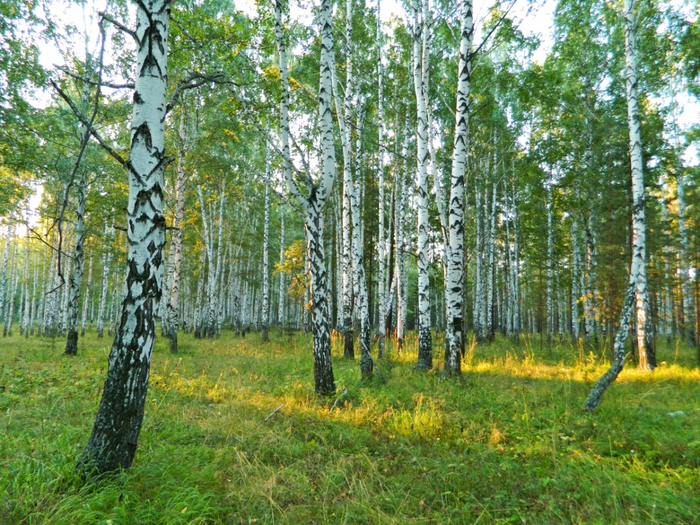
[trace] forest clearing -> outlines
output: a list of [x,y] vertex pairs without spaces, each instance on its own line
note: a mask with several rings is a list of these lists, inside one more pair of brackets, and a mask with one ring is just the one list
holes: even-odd
[[[700,370],[693,368],[692,352],[682,345],[659,348],[660,366],[651,374],[627,368],[593,415],[581,407],[592,383],[607,365],[596,353],[564,343],[540,350],[539,341],[526,339],[518,347],[500,339],[491,345],[471,345],[464,361],[464,375],[459,382],[442,379],[439,372],[415,371],[416,339],[412,336],[399,356],[389,347],[389,359],[378,364],[382,377],[363,382],[356,362],[342,359],[342,339],[333,339],[338,396],[323,399],[313,393],[310,336],[272,333],[270,343],[261,343],[259,333],[237,338],[225,331],[220,340],[198,341],[183,336],[180,356],[171,355],[163,338],[156,343],[144,425],[135,463],[127,473],[86,486],[75,479],[75,463],[86,442],[99,399],[109,345],[88,333],[77,359],[58,355],[60,345],[49,339],[6,338],[0,356],[0,422],[3,437],[0,443],[0,524],[106,524],[393,523],[397,524],[428,523],[619,523],[698,524],[700,498]],[[284,408],[265,421],[282,404]]]
[[0,525],[30,524],[475,523],[680,524],[700,522],[700,0],[2,0],[0,18]]

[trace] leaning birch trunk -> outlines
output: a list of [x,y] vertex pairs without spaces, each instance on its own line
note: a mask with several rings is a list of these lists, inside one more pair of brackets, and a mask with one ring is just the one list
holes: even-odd
[[76,182],[76,186],[78,198],[78,204],[76,212],[75,237],[76,237],[75,244],[73,262],[73,269],[69,279],[69,296],[67,314],[67,339],[64,353],[67,355],[77,355],[78,345],[78,309],[81,280],[82,280],[84,252],[83,248],[84,240],[84,220],[87,192],[87,186],[84,174],[79,174]]
[[418,354],[416,368],[426,370],[432,368],[432,345],[431,332],[429,279],[428,236],[429,225],[428,220],[428,179],[427,172],[428,150],[427,142],[428,132],[425,98],[423,91],[423,64],[428,60],[428,56],[422,56],[421,49],[421,32],[429,29],[422,24],[418,0],[412,0],[411,8],[413,12],[413,79],[416,99],[417,113],[417,166],[418,170],[417,185],[417,190],[418,268]]
[[103,473],[128,468],[133,461],[143,420],[152,350],[155,337],[154,307],[160,299],[163,270],[162,251],[165,235],[165,220],[163,214],[163,171],[168,160],[164,151],[164,121],[167,72],[167,47],[171,0],[152,0],[139,3],[136,34],[138,43],[130,158],[125,164],[129,178],[129,189],[127,231],[128,245],[126,283],[120,318],[109,359],[109,365],[102,398],[90,439],[78,463],[79,471]]
[[263,248],[263,276],[261,325],[262,339],[263,342],[269,342],[268,330],[269,326],[269,297],[270,295],[269,290],[270,286],[269,279],[269,226],[270,204],[270,163],[269,138],[266,142],[265,157],[265,186],[264,209]]
[[444,375],[449,376],[461,375],[461,354],[464,342],[464,286],[465,264],[464,238],[465,192],[465,176],[469,139],[468,112],[472,63],[471,56],[473,29],[472,0],[463,0],[460,5],[462,12],[459,57],[454,147],[453,151],[448,223],[449,247],[445,288],[446,300],[446,334],[447,343],[445,350]]
[[630,276],[630,282],[626,292],[625,301],[623,305],[614,345],[613,360],[610,367],[606,373],[598,379],[584,403],[584,408],[590,411],[594,410],[598,405],[605,391],[619,375],[623,368],[626,354],[625,342],[629,331],[629,323],[635,303],[635,285],[633,281],[633,276]]
[[170,262],[172,270],[168,300],[166,308],[167,322],[169,334],[171,353],[178,353],[178,334],[180,321],[179,308],[179,296],[181,273],[183,230],[185,196],[184,193],[186,177],[185,160],[188,142],[186,132],[185,121],[186,117],[184,107],[180,116],[177,174],[175,188],[175,212],[173,217]]
[[313,348],[315,391],[322,396],[336,392],[331,360],[329,308],[327,294],[327,274],[323,236],[324,217],[323,210],[332,190],[335,174],[335,158],[332,115],[332,71],[333,65],[332,0],[322,0],[319,15],[321,30],[320,82],[319,95],[319,124],[321,136],[321,176],[318,182],[307,180],[308,195],[304,196],[292,176],[292,166],[289,145],[289,86],[286,51],[282,30],[282,0],[275,0],[275,28],[279,57],[280,78],[282,83],[280,111],[281,142],[285,176],[289,190],[304,211],[307,242],[307,255],[311,280],[310,288],[313,330]]
[[103,338],[105,311],[107,299],[109,279],[109,275],[111,259],[111,250],[109,244],[111,236],[109,226],[105,224],[104,242],[105,246],[102,258],[102,274],[101,289],[96,327],[98,338]]
[[629,151],[632,177],[632,195],[633,199],[632,214],[632,244],[633,258],[631,270],[633,282],[635,286],[635,308],[639,369],[652,370],[656,367],[656,363],[647,286],[646,263],[645,189],[644,184],[640,122],[638,104],[638,88],[636,46],[636,16],[634,12],[634,0],[624,0],[625,40],[625,54],[626,58],[625,77],[630,145]]

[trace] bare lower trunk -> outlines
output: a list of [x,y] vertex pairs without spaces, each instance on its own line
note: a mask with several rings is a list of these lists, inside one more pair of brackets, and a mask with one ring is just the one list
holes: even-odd
[[584,408],[590,411],[594,410],[598,405],[605,391],[619,375],[623,368],[626,354],[625,343],[629,329],[629,324],[635,301],[635,288],[634,283],[630,283],[627,290],[621,314],[614,345],[614,349],[613,362],[608,370],[595,384],[589,395],[584,403]]

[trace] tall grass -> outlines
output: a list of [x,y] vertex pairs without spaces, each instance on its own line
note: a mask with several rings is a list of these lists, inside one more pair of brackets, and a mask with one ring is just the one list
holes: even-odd
[[[692,353],[680,345],[660,348],[661,366],[652,374],[627,367],[593,416],[580,409],[591,383],[607,368],[603,352],[564,341],[540,350],[540,341],[525,337],[518,346],[502,339],[490,345],[468,344],[461,381],[443,380],[438,369],[425,373],[414,370],[416,340],[409,336],[400,355],[390,341],[390,360],[379,363],[377,379],[363,383],[357,362],[343,360],[340,340],[333,340],[334,365],[340,400],[316,398],[313,388],[310,336],[273,335],[267,345],[254,335],[238,340],[227,334],[213,342],[181,337],[180,354],[171,356],[163,339],[155,347],[146,415],[135,463],[128,473],[85,486],[74,478],[73,467],[89,435],[104,380],[109,342],[90,335],[81,341],[78,358],[63,357],[59,340],[4,338],[0,359],[0,524],[68,524],[419,523],[700,523],[700,372],[692,366]],[[267,421],[263,420],[281,405],[285,406]]]

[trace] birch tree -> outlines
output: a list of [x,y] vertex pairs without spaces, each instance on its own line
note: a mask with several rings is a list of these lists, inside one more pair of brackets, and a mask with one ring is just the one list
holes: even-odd
[[432,345],[430,311],[428,232],[429,228],[428,217],[428,127],[426,104],[427,94],[424,82],[424,71],[428,66],[428,50],[421,47],[423,31],[429,31],[425,19],[429,9],[428,0],[411,0],[412,15],[413,59],[413,80],[416,100],[417,122],[416,134],[417,144],[417,178],[416,182],[417,200],[418,249],[417,253],[418,261],[418,356],[416,368],[426,370],[432,368]]
[[643,175],[643,169],[641,135],[638,100],[637,54],[636,45],[636,30],[638,15],[635,11],[635,0],[624,0],[625,44],[625,79],[630,148],[629,152],[632,176],[632,196],[633,200],[632,213],[632,247],[633,255],[630,278],[635,287],[635,315],[639,368],[653,370],[656,366],[656,362],[650,308],[647,285],[646,258],[646,236],[645,189]]
[[310,287],[312,323],[315,390],[317,394],[328,395],[336,392],[330,350],[330,313],[327,290],[327,271],[323,236],[324,222],[324,209],[331,192],[335,176],[335,158],[332,115],[332,72],[334,59],[332,25],[332,0],[322,0],[318,15],[321,37],[319,104],[318,115],[321,145],[320,174],[317,180],[313,180],[308,170],[301,174],[308,189],[305,196],[292,174],[292,162],[289,144],[289,85],[286,46],[282,29],[282,0],[275,0],[275,29],[279,58],[279,66],[282,89],[280,109],[281,146],[285,177],[289,192],[303,210],[307,245],[307,256],[311,279]]
[[115,339],[110,353],[107,377],[92,433],[78,464],[78,469],[85,473],[101,473],[129,468],[134,458],[144,413],[151,356],[155,335],[154,309],[160,299],[163,270],[162,251],[165,233],[165,220],[163,214],[163,171],[168,160],[164,147],[164,119],[166,107],[167,51],[171,0],[148,0],[138,4],[136,30],[132,34],[137,46],[130,153],[128,161],[123,161],[129,180],[129,196],[127,212],[127,237],[129,242],[125,291]]
[[465,171],[467,159],[469,135],[468,122],[469,96],[470,92],[473,27],[472,4],[471,0],[462,0],[459,6],[461,10],[461,23],[458,74],[455,132],[449,203],[449,247],[445,287],[446,301],[446,348],[444,370],[446,376],[461,374],[460,358],[464,343],[464,321],[463,317],[465,252],[464,247],[465,183]]

